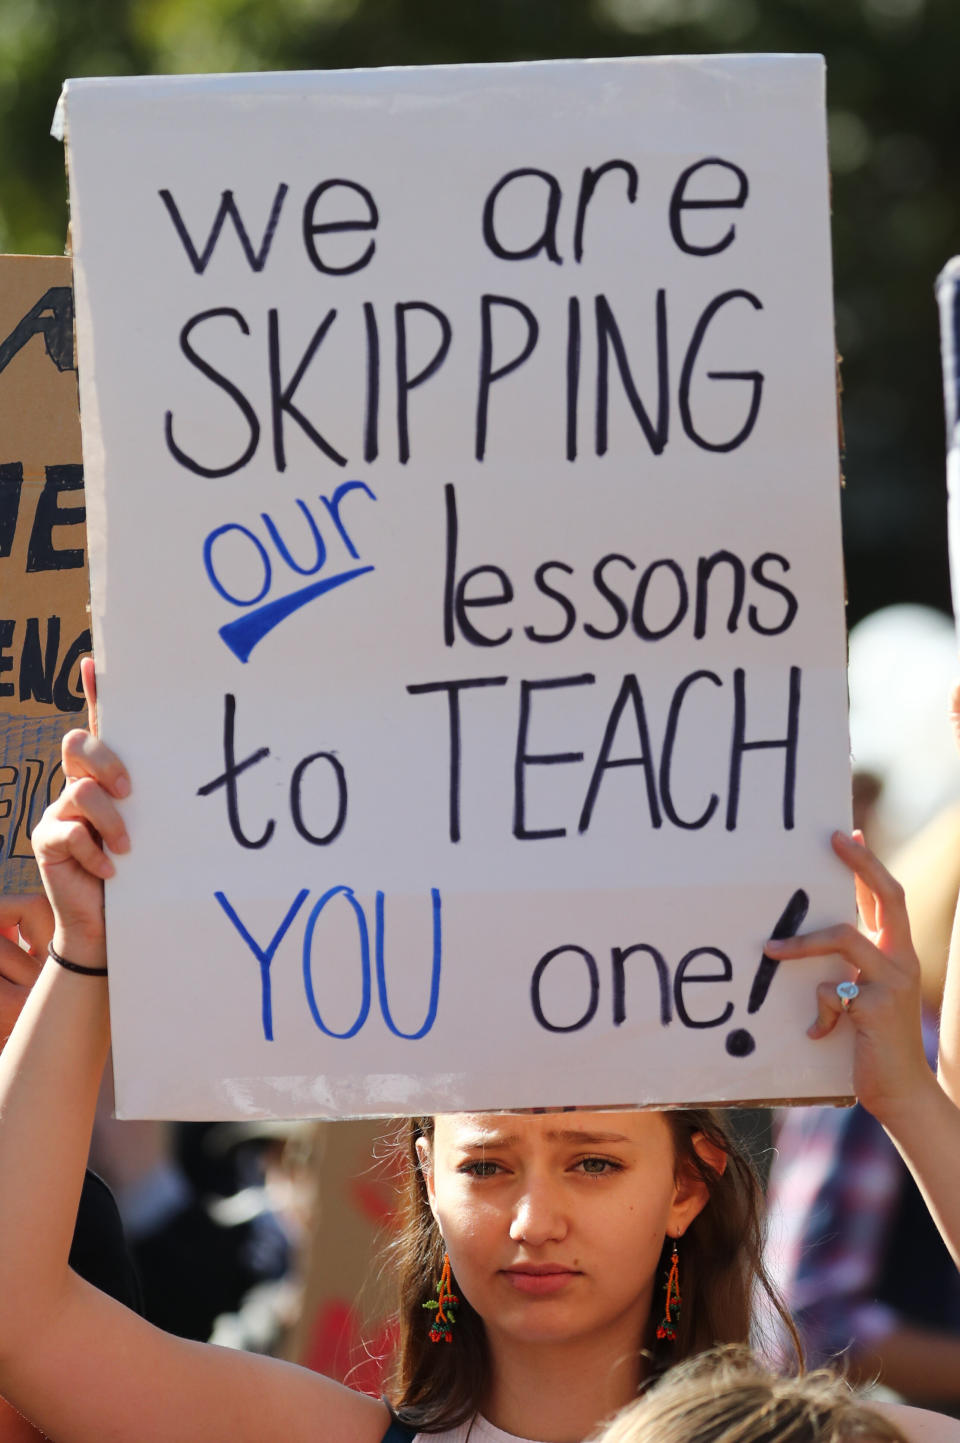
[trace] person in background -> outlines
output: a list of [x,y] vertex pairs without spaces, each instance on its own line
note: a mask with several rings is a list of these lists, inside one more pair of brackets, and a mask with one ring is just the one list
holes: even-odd
[[895,1405],[878,1409],[859,1403],[848,1386],[829,1370],[780,1378],[761,1365],[743,1349],[723,1349],[707,1353],[675,1369],[621,1413],[598,1435],[598,1443],[909,1443],[950,1443],[960,1437],[960,1426],[942,1416]]

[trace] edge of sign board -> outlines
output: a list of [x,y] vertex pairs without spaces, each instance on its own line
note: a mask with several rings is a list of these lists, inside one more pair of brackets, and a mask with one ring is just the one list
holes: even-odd
[[[855,1096],[771,1098],[724,1102],[697,1102],[638,1104],[625,1103],[602,1107],[584,1106],[575,1110],[598,1112],[619,1112],[623,1111],[654,1112],[701,1110],[732,1112],[746,1110],[809,1106],[847,1108],[854,1106],[858,1100]],[[404,1118],[410,1114],[392,1112],[366,1113],[297,1115],[294,1121],[331,1123],[352,1122],[375,1122],[386,1123]],[[201,1111],[188,1117],[171,1118],[168,1113],[146,1113],[139,1108],[128,1112],[118,1101],[114,1117],[119,1121],[143,1121],[150,1120],[202,1122],[224,1121],[221,1114],[214,1116]],[[264,1119],[283,1120],[278,1113],[258,1113],[247,1118],[230,1120],[254,1123]],[[569,1111],[565,1108],[516,1109],[520,1113],[536,1112]],[[508,1115],[513,1109],[481,1109],[493,1116]]]
[[450,73],[479,79],[495,71],[535,70],[556,72],[569,67],[597,67],[636,64],[652,67],[679,62],[707,70],[714,65],[761,66],[775,60],[814,64],[825,77],[826,59],[821,51],[772,51],[662,55],[549,58],[483,62],[371,66],[367,67],[214,73],[197,72],[177,75],[97,76],[72,77],[64,80],[51,121],[50,135],[65,144],[69,143],[67,108],[73,94],[90,90],[172,89],[176,92],[199,86],[209,91],[259,90],[276,94],[302,86],[305,77],[323,76],[331,90],[346,82],[354,91],[368,80],[374,84],[391,76],[403,77],[410,73],[446,78]]
[[756,52],[714,52],[545,58],[396,65],[212,72],[199,71],[175,74],[75,76],[64,80],[51,125],[51,134],[62,140],[64,128],[64,101],[69,91],[80,89],[176,88],[190,87],[200,80],[205,88],[231,90],[250,82],[256,88],[276,90],[296,89],[306,77],[349,82],[354,88],[364,75],[404,75],[410,72],[441,74],[452,72],[482,74],[497,70],[577,68],[638,63],[651,66],[670,65],[680,61],[692,65],[763,65],[773,61],[801,61],[826,65],[825,55],[819,51],[760,51]]

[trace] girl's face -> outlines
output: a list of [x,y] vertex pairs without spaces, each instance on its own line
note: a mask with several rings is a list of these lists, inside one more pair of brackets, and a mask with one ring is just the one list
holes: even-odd
[[445,1241],[458,1287],[484,1320],[490,1341],[567,1342],[588,1334],[596,1340],[598,1330],[634,1349],[641,1344],[649,1316],[665,1234],[679,1237],[707,1201],[706,1187],[697,1176],[676,1176],[673,1142],[667,1122],[659,1113],[578,1111],[541,1114],[461,1114],[436,1116],[432,1148],[424,1139],[419,1145],[431,1206]]

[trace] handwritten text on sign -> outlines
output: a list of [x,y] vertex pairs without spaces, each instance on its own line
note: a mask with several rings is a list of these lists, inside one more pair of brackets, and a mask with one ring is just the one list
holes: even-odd
[[[813,1050],[796,1021],[810,1010],[812,973],[763,960],[763,938],[849,915],[849,889],[825,842],[848,819],[835,411],[821,65],[813,58],[746,57],[315,75],[70,83],[67,92],[96,634],[106,734],[132,767],[134,848],[108,901],[121,1109],[186,1117],[833,1095],[849,1085],[843,1044]],[[131,327],[154,338],[149,353],[124,345]]]

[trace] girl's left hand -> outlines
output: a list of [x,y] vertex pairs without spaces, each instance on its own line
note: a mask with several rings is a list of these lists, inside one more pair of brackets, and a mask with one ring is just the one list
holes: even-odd
[[47,944],[52,937],[53,921],[51,909],[43,893],[37,895],[0,897],[0,1051],[4,1045],[45,960]]
[[859,1101],[883,1123],[888,1124],[914,1093],[933,1079],[924,1054],[921,1026],[920,968],[911,938],[903,889],[864,844],[861,833],[835,833],[830,841],[836,854],[854,873],[862,931],[848,924],[765,944],[765,951],[776,960],[838,954],[848,960],[859,991],[846,1010],[843,1006],[835,982],[822,982],[817,989],[818,1016],[807,1032],[811,1038],[821,1038],[832,1032],[845,1013],[855,1032],[854,1085]]

